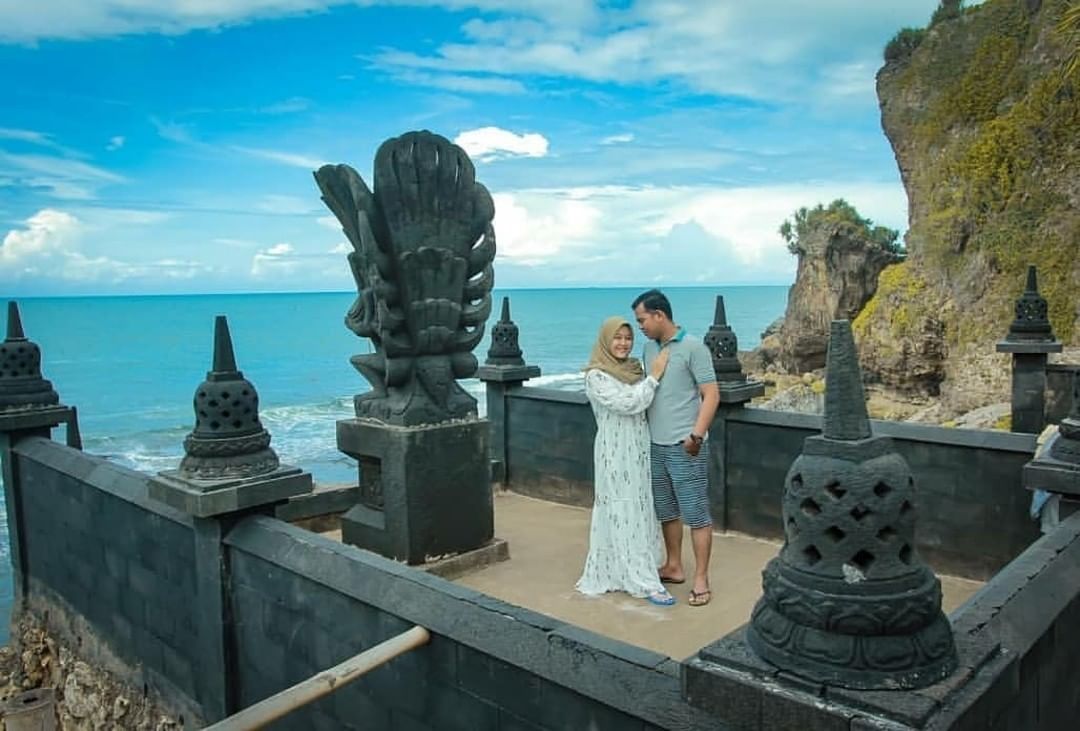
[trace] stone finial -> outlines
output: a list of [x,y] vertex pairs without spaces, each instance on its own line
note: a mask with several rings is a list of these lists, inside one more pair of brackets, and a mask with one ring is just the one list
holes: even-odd
[[871,432],[856,348],[854,342],[850,322],[846,320],[833,320],[830,326],[830,336],[827,354],[826,375],[825,409],[823,433],[826,439],[838,441],[856,441],[870,438]]
[[1026,288],[1015,304],[1015,317],[1006,336],[1006,341],[1022,341],[1050,342],[1056,340],[1049,321],[1047,300],[1039,294],[1037,280],[1037,269],[1032,265],[1028,266]]
[[785,545],[763,572],[764,594],[755,607],[747,633],[748,643],[761,658],[787,671],[828,684],[860,689],[890,689],[923,687],[944,678],[956,665],[955,645],[948,621],[942,611],[940,582],[915,551],[915,488],[910,468],[887,438],[873,436],[867,418],[854,342],[849,322],[833,322],[827,358],[827,391],[824,433],[806,438],[803,451],[787,472],[783,502]]
[[720,384],[731,382],[746,382],[746,376],[743,372],[737,356],[738,348],[737,336],[727,322],[723,295],[717,295],[714,319],[703,340],[712,355],[712,360],[717,380]]
[[236,367],[234,352],[226,317],[218,315],[215,321],[214,350],[211,370],[207,372],[206,379],[197,389],[194,398],[195,428],[184,440],[185,455],[180,464],[179,475],[187,479],[206,480],[254,476],[272,472],[279,467],[278,457],[270,445],[271,437],[259,421],[258,396],[255,388]]
[[45,406],[55,406],[59,404],[59,397],[51,383],[43,377],[41,370],[41,353],[38,345],[26,339],[17,302],[8,301],[7,337],[0,345],[0,412],[22,410]]
[[525,365],[522,352],[519,346],[519,328],[510,318],[510,297],[504,296],[502,300],[501,317],[492,329],[491,346],[487,354],[485,365],[500,365],[521,366]]

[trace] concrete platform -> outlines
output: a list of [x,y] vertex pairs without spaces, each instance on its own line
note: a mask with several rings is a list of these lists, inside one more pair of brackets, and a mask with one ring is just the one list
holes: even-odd
[[[781,544],[734,533],[715,533],[710,571],[713,599],[706,607],[691,607],[687,602],[690,583],[668,586],[677,599],[676,605],[662,608],[618,592],[589,598],[574,591],[587,551],[591,510],[498,491],[495,496],[495,536],[507,542],[511,558],[458,578],[454,581],[519,606],[526,607],[601,634],[681,660],[747,622],[761,591],[761,570],[778,553]],[[950,612],[982,586],[980,582],[941,575],[945,612]],[[684,565],[689,573],[693,567],[688,530],[684,536]],[[327,536],[340,541],[340,530],[324,532]]]
[[[761,593],[761,570],[778,552],[781,544],[732,533],[715,533],[710,571],[713,599],[706,607],[691,607],[687,602],[689,584],[668,586],[677,599],[676,605],[662,608],[620,593],[594,597],[582,596],[573,589],[586,557],[591,510],[534,499],[503,491],[495,494],[495,534],[509,543],[511,559],[457,579],[459,583],[509,602],[536,610],[610,637],[662,653],[681,660],[748,621],[753,606]],[[981,587],[981,582],[942,576],[945,609],[948,613]],[[684,565],[690,572],[692,563],[688,530],[684,538]]]

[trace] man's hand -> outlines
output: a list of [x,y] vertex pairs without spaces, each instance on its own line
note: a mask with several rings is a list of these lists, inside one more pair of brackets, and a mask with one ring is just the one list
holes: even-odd
[[684,439],[683,444],[684,449],[689,456],[696,457],[699,453],[703,439],[699,437],[697,438],[693,435],[689,435]]

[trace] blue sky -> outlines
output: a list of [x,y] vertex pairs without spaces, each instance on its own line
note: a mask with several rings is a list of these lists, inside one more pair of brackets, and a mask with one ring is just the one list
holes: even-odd
[[775,230],[798,207],[845,197],[873,221],[904,230],[907,204],[888,142],[881,131],[874,84],[883,46],[902,26],[925,26],[937,0],[770,0],[656,0],[597,2],[578,0],[366,0],[348,3],[314,0],[0,0],[0,290],[6,295],[351,290],[344,236],[321,202],[310,172],[322,162],[348,162],[369,181],[374,152],[383,140],[411,129],[431,129],[465,146],[496,203],[498,287],[790,283],[795,265]]

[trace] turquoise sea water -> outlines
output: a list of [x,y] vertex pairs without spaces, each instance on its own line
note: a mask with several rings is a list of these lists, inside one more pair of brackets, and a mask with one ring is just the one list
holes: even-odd
[[[239,368],[258,390],[262,422],[272,435],[272,445],[284,462],[308,469],[319,483],[355,480],[355,463],[335,450],[334,421],[352,416],[352,395],[367,390],[367,382],[348,363],[350,355],[369,351],[369,344],[344,328],[343,318],[355,295],[349,293],[294,293],[276,294],[31,298],[18,301],[27,337],[41,346],[44,376],[52,381],[64,404],[77,406],[84,449],[135,469],[152,472],[175,467],[182,455],[182,439],[193,427],[192,395],[210,367],[214,316],[227,314]],[[520,343],[527,363],[540,366],[543,375],[529,384],[563,388],[580,388],[579,369],[586,360],[601,320],[616,313],[632,318],[629,306],[639,288],[591,288],[496,291],[490,325],[497,320],[502,295],[510,295],[513,321],[520,327]],[[713,320],[716,294],[724,295],[728,321],[738,336],[741,350],[755,347],[764,328],[784,312],[787,290],[785,286],[668,288],[676,321],[701,338]],[[6,517],[0,502],[0,643],[6,642],[12,589]],[[470,379],[463,384],[483,406],[483,385]],[[475,352],[481,363],[491,342],[488,333]]]

